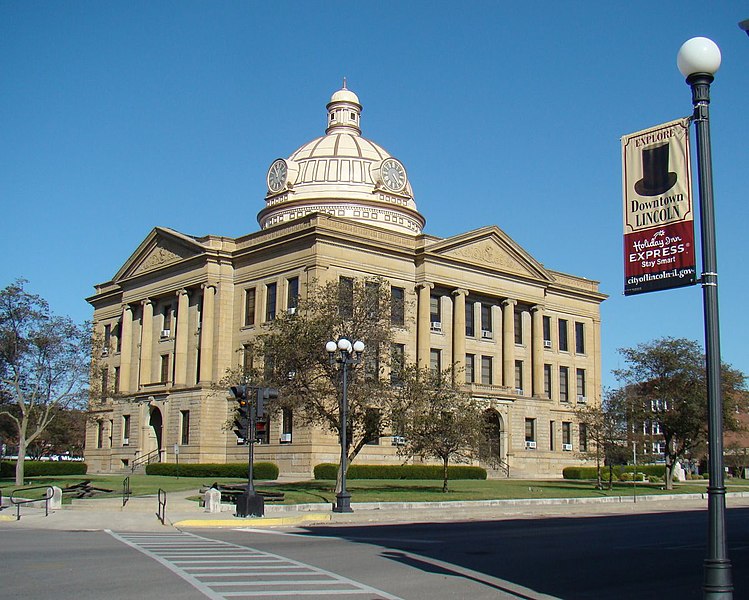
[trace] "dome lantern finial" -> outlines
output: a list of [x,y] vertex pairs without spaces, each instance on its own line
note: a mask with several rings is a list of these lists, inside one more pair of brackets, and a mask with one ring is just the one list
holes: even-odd
[[360,120],[362,109],[358,96],[353,92],[347,88],[347,81],[345,76],[343,79],[343,87],[332,95],[330,102],[327,104],[328,116],[326,134],[337,133],[352,133],[356,135],[361,135]]

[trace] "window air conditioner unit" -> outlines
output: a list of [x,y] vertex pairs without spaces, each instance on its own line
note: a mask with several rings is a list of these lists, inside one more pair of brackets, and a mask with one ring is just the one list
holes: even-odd
[[291,307],[287,309],[287,314],[292,315],[294,315],[296,312],[296,307]]
[[563,451],[572,451],[572,444],[562,444],[562,447]]
[[404,446],[406,442],[405,438],[401,436],[393,436],[392,439],[392,445],[395,446]]
[[586,396],[582,395],[578,395],[577,398],[577,402],[583,404],[584,404],[588,401],[587,400]]
[[123,441],[123,446],[128,446],[129,444],[129,438],[124,438]]
[[101,357],[106,357],[109,355],[109,351],[107,348],[103,348],[101,353]]
[[430,325],[430,329],[431,331],[440,332],[442,331],[442,323],[439,321],[432,321]]
[[544,346],[544,348],[552,348],[552,344],[551,340],[544,340],[543,344]]
[[523,395],[523,389],[521,388],[515,388],[515,394],[518,395]]
[[536,449],[536,441],[530,441],[526,440],[525,443],[525,448],[528,449]]
[[481,333],[481,338],[484,339],[493,339],[493,332],[489,330],[482,330]]
[[170,329],[165,329],[161,330],[161,336],[162,338],[166,338],[169,337],[171,332]]
[[280,442],[283,443],[291,443],[292,441],[292,434],[290,433],[282,433],[280,437]]

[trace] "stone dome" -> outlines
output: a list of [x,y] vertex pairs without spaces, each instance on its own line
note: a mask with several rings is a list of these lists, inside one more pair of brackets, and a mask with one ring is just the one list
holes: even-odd
[[361,136],[360,120],[362,107],[356,94],[347,89],[344,81],[344,87],[333,94],[327,106],[327,126],[324,135],[301,146],[286,159],[280,158],[271,163],[267,178],[266,206],[258,215],[258,222],[263,229],[301,217],[313,212],[322,212],[413,235],[421,234],[425,223],[423,216],[418,212],[404,166],[379,145]]

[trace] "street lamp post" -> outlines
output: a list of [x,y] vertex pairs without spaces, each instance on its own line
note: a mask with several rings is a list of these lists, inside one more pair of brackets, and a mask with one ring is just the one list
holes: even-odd
[[[326,349],[329,355],[330,364],[339,363],[342,374],[342,395],[340,407],[341,426],[340,431],[341,459],[341,488],[336,497],[336,504],[332,511],[340,513],[349,513],[353,511],[350,505],[350,495],[346,490],[347,438],[348,382],[348,368],[361,362],[361,356],[365,347],[363,341],[357,341],[352,344],[347,338],[340,338],[338,342],[332,341],[327,342]],[[336,349],[339,353],[336,358]]]
[[706,357],[706,377],[708,400],[708,440],[709,462],[708,507],[709,530],[708,535],[708,554],[704,564],[704,577],[703,590],[704,598],[715,599],[729,599],[733,597],[733,587],[730,561],[727,556],[725,528],[725,493],[723,461],[723,428],[721,386],[721,368],[718,305],[718,290],[711,151],[709,121],[710,86],[721,63],[721,54],[717,45],[707,38],[697,37],[686,41],[679,50],[677,64],[691,89],[694,110],[693,119],[696,128],[703,271],[702,276]]

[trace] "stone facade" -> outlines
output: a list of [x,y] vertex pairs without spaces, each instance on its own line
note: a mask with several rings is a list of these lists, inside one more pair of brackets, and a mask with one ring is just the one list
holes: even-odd
[[[403,167],[380,147],[360,137],[360,106],[355,95],[344,88],[331,98],[327,135],[301,147],[286,161],[274,162],[269,173],[266,207],[258,215],[262,230],[236,239],[217,236],[195,237],[157,226],[110,281],[99,285],[91,298],[95,324],[105,340],[104,356],[95,358],[102,369],[103,392],[92,400],[85,455],[91,471],[126,471],[150,454],[168,462],[242,462],[248,453],[226,426],[235,405],[218,384],[228,369],[243,364],[243,347],[278,313],[294,307],[293,293],[304,294],[306,285],[348,278],[380,277],[404,293],[408,308],[396,338],[408,360],[444,368],[454,363],[466,369],[467,390],[488,408],[487,414],[500,433],[496,459],[502,474],[518,477],[560,476],[563,466],[580,463],[581,431],[573,416],[576,404],[600,402],[600,304],[605,298],[594,281],[548,270],[494,225],[444,239],[422,233],[424,220],[418,212]],[[289,414],[272,419],[267,444],[255,445],[256,459],[277,462],[282,473],[308,477],[319,462],[338,462],[338,440],[324,431],[295,425]],[[357,463],[401,462],[392,437],[382,437],[379,444],[366,446],[357,459]],[[358,152],[362,177],[342,165]],[[356,126],[339,122],[349,117]]]

